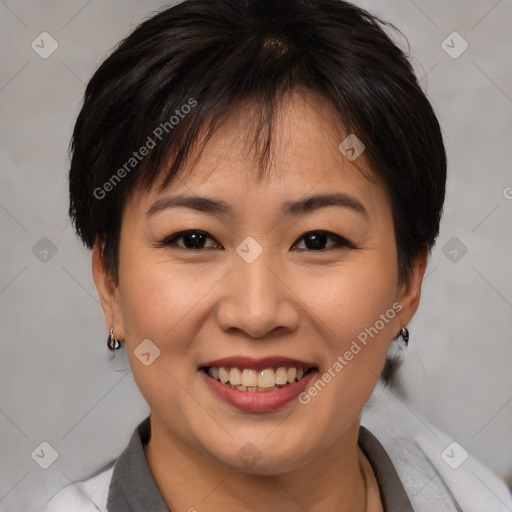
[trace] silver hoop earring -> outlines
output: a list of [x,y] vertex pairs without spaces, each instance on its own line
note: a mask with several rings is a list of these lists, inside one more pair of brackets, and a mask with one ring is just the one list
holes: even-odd
[[117,350],[121,348],[121,344],[118,339],[115,338],[113,334],[114,329],[112,327],[109,334],[107,341],[107,346],[109,350],[113,351]]
[[409,339],[409,332],[408,330],[404,325],[401,329],[399,334],[402,338],[406,346],[408,345]]

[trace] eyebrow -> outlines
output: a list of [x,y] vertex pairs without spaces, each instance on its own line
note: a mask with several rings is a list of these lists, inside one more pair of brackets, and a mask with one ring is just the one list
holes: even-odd
[[[289,215],[299,215],[326,207],[335,206],[347,208],[368,217],[368,212],[361,202],[354,197],[344,193],[327,193],[310,196],[296,201],[286,201],[281,204],[280,215],[284,216]],[[224,201],[207,197],[195,196],[177,195],[162,198],[158,200],[151,206],[146,215],[150,216],[165,209],[176,207],[184,207],[207,213],[229,216],[234,216],[234,209]]]

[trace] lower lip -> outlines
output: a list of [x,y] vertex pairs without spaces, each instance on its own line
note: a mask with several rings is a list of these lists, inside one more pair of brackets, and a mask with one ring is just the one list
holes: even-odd
[[262,392],[254,391],[242,391],[222,383],[211,377],[205,372],[200,369],[200,372],[206,380],[207,384],[214,393],[226,402],[242,411],[251,412],[263,412],[272,411],[280,408],[294,399],[303,391],[317,372],[316,370],[312,371],[304,376],[301,380],[284,386],[280,390]]

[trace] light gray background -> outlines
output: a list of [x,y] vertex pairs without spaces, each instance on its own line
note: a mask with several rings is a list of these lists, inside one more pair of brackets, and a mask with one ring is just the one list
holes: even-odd
[[[1,240],[0,293],[1,344],[0,371],[0,510],[25,511],[38,507],[65,484],[87,477],[120,454],[136,424],[149,413],[137,389],[130,372],[113,372],[107,363],[106,332],[90,269],[90,255],[75,237],[67,218],[67,146],[87,80],[116,43],[144,19],[167,4],[159,1],[83,0],[60,1],[0,0],[0,218]],[[367,0],[358,3],[397,25],[409,39],[414,67],[438,114],[444,132],[449,160],[447,203],[440,239],[427,269],[420,308],[410,327],[411,340],[402,374],[408,402],[509,482],[512,474],[512,272],[512,178],[511,167],[512,101],[511,38],[512,2],[503,0],[455,1]],[[49,32],[60,46],[48,59],[42,59],[31,47],[31,42],[43,31]],[[469,43],[469,48],[455,60],[444,51],[440,43],[455,30]],[[44,440],[58,452],[57,461],[44,471],[30,456]],[[44,236],[57,247],[57,253],[43,263],[31,249]],[[454,237],[468,248],[465,255],[459,249],[457,262],[444,246]]]

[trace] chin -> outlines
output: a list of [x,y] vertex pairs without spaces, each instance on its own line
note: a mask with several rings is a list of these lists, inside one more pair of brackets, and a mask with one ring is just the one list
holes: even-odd
[[306,442],[307,437],[292,439],[284,439],[276,436],[272,441],[261,436],[261,440],[232,442],[230,447],[223,449],[216,444],[209,448],[205,447],[216,460],[234,471],[248,474],[265,476],[283,474],[300,468],[306,465],[314,456],[315,448],[310,439]]

